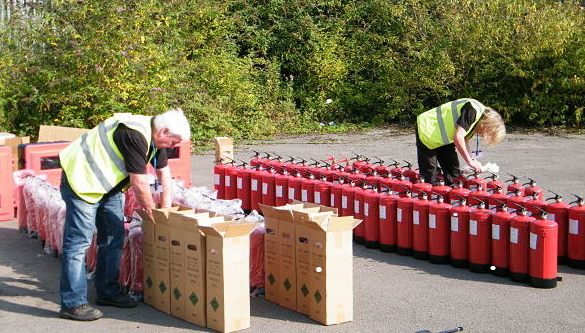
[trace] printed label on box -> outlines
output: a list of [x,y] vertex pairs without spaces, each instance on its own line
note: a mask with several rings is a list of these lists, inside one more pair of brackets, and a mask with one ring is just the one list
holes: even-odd
[[429,228],[432,229],[436,229],[436,215],[432,214],[430,214],[429,217]]
[[451,220],[451,230],[455,232],[457,232],[459,231],[458,226],[458,217],[454,217],[454,215]]
[[471,235],[477,235],[478,231],[477,230],[477,221],[475,220],[470,220],[470,224],[469,233]]
[[258,191],[258,180],[254,179],[251,180],[251,185],[252,191]]
[[279,185],[277,185],[276,188],[276,196],[280,198],[284,197],[283,196],[283,187]]
[[533,233],[530,233],[530,248],[534,250],[536,250],[537,246],[537,234]]
[[379,208],[379,217],[382,219],[386,219],[387,217],[386,210],[386,206],[382,205],[380,205]]
[[518,229],[516,228],[510,228],[510,241],[511,243],[518,244]]
[[500,226],[495,224],[493,224],[492,227],[492,239],[496,240],[500,240]]
[[570,219],[569,228],[569,233],[572,234],[578,235],[579,233],[579,227],[578,220]]
[[413,224],[418,225],[420,224],[420,212],[416,210],[414,210],[413,213]]

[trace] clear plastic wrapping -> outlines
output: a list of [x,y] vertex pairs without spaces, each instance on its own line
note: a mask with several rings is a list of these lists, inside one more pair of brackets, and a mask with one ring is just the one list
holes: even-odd
[[17,210],[17,217],[19,229],[23,233],[27,232],[27,225],[28,211],[24,202],[24,195],[23,193],[25,182],[27,178],[36,176],[36,174],[33,170],[26,169],[13,172],[14,189],[13,190],[14,200],[16,204]]

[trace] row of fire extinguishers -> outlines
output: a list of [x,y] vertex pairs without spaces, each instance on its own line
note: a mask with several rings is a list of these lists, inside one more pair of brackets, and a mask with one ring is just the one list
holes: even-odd
[[279,207],[295,200],[336,207],[342,216],[352,216],[365,221],[354,230],[355,241],[369,248],[378,248],[382,251],[410,255],[436,263],[450,263],[456,267],[467,267],[476,272],[491,272],[500,276],[509,276],[516,281],[530,281],[534,286],[550,288],[557,286],[557,263],[567,263],[572,267],[585,268],[585,206],[579,196],[575,206],[564,203],[559,195],[544,201],[543,192],[531,178],[527,184],[521,184],[515,175],[504,184],[495,173],[485,179],[476,174],[458,177],[452,187],[441,184],[433,186],[423,180],[409,162],[401,166],[395,161],[387,166],[379,157],[375,163],[359,155],[339,162],[332,158],[322,161],[291,158],[285,161],[278,154],[257,153],[250,162],[236,166],[234,161],[220,161],[214,168],[214,185],[220,199],[242,199],[242,209],[258,209],[258,203]]

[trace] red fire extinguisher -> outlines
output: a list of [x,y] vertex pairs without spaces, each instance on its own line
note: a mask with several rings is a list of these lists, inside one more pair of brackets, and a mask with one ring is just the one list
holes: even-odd
[[525,186],[529,186],[524,189],[524,196],[528,197],[534,195],[532,194],[537,194],[538,199],[543,200],[544,200],[543,190],[539,187],[536,185],[536,181],[535,181],[531,178],[525,177],[530,181],[522,185]]
[[507,206],[504,201],[502,201],[495,199],[498,203],[495,213],[492,218],[492,264],[495,268],[492,273],[497,276],[509,276],[509,251],[510,229],[510,220],[517,215],[512,213],[508,212]]
[[214,162],[219,164],[214,165],[214,189],[217,190],[217,199],[225,199],[225,172],[230,166],[224,163],[226,162],[222,159]]
[[548,190],[556,196],[548,199],[546,201],[554,200],[554,202],[547,205],[546,211],[548,219],[557,223],[558,227],[558,251],[557,249],[558,258],[557,260],[559,264],[566,264],[567,260],[567,250],[568,228],[568,214],[570,206],[562,201],[562,197],[556,193]]
[[568,248],[568,265],[571,267],[581,269],[585,268],[585,207],[583,198],[575,195],[577,200],[569,204],[577,203],[577,205],[570,207],[569,212]]
[[380,182],[384,180],[384,178],[379,176],[373,171],[366,173],[366,174],[365,182],[372,185],[371,186],[379,187]]
[[397,195],[393,194],[390,187],[385,185],[381,184],[381,192],[384,194],[380,197],[379,204],[379,226],[380,250],[383,252],[396,252],[396,245],[397,241],[396,226],[397,202],[399,198]]
[[232,160],[226,169],[225,168],[224,179],[225,184],[224,193],[225,199],[230,200],[237,198],[237,180],[238,166],[235,165],[235,161]]
[[413,164],[408,161],[404,160],[406,164],[403,168],[403,174],[406,180],[414,184],[418,183],[419,179],[419,173],[416,169],[412,169],[412,165]]
[[374,170],[373,163],[372,165],[369,161],[371,160],[367,157],[365,156],[361,156],[363,157],[363,163],[358,168],[360,173],[368,173],[373,171]]
[[508,180],[507,179],[505,183],[510,182],[512,183],[508,186],[507,191],[509,193],[515,193],[519,196],[524,196],[524,191],[525,189],[523,185],[518,182],[519,178],[514,175],[510,174],[509,174],[512,178]]
[[390,169],[390,173],[392,177],[396,178],[400,178],[401,177],[403,172],[403,168],[399,166],[399,162],[393,159],[390,160],[394,161],[388,166],[392,166],[394,167]]
[[251,175],[253,172],[253,170],[247,167],[245,162],[243,162],[242,167],[238,169],[237,176],[237,197],[242,200],[242,209],[245,211],[251,210]]
[[418,199],[412,197],[412,193],[409,189],[405,188],[405,197],[400,198],[397,203],[397,253],[401,255],[412,255],[412,240],[413,218],[413,205]]
[[334,184],[332,184],[331,189],[330,203],[330,207],[332,207],[337,208],[339,213],[341,214],[342,210],[342,192],[344,187],[348,187],[351,186],[347,183],[345,183],[345,178],[341,177],[340,177],[338,183]]
[[392,183],[392,189],[401,197],[406,197],[407,193],[407,191],[411,191],[413,186],[411,182],[407,181],[404,176],[405,175],[400,175],[399,178],[395,179]]
[[299,170],[293,169],[293,174],[289,175],[288,180],[288,200],[289,204],[292,200],[301,201],[301,189],[302,183],[304,180]]
[[469,189],[462,187],[463,183],[457,179],[454,179],[453,189],[449,192],[449,196],[448,201],[449,203],[453,203],[454,201],[459,200],[460,197],[468,198],[469,194],[471,191]]
[[444,180],[439,180],[438,184],[439,185],[433,186],[431,195],[428,197],[432,199],[430,200],[435,200],[436,198],[436,193],[444,198],[450,198],[449,194],[452,189],[452,187],[445,185]]
[[498,202],[507,202],[508,196],[504,191],[502,187],[499,187],[495,189],[494,188],[493,192],[488,199],[488,204],[490,208],[492,211],[496,211],[497,207],[499,206]]
[[468,197],[469,205],[472,206],[477,205],[481,202],[485,202],[484,203],[488,202],[488,198],[492,195],[489,192],[485,191],[483,186],[475,182],[475,180],[472,180],[470,184],[470,189],[473,189],[475,186],[475,190],[469,193]]
[[262,179],[261,187],[262,195],[262,202],[264,205],[275,206],[276,197],[275,188],[276,171],[271,167],[267,172],[263,174]]
[[534,192],[534,193],[531,194],[526,196],[527,200],[528,199],[525,203],[525,207],[526,207],[529,213],[529,215],[539,215],[543,210],[546,211],[547,202],[539,198],[538,194]]
[[486,179],[490,179],[492,180],[487,183],[487,190],[492,192],[492,193],[498,188],[504,189],[504,183],[500,181],[499,180],[499,175],[495,173],[491,173],[491,176],[486,177]]
[[317,182],[312,172],[308,170],[305,170],[309,173],[308,178],[303,179],[301,183],[301,201],[310,203],[314,203],[314,187]]
[[429,241],[428,236],[429,230],[428,226],[429,214],[429,208],[430,202],[427,193],[423,191],[420,195],[419,200],[413,204],[413,224],[412,237],[413,257],[417,259],[426,260],[428,259],[428,243]]
[[354,196],[357,189],[354,182],[350,179],[349,186],[342,188],[342,203],[341,216],[354,216]]
[[[487,183],[483,178],[479,177],[478,173],[471,173],[467,178],[465,182],[464,187],[471,189],[471,188],[475,185],[482,188],[482,189],[486,189],[487,187]],[[476,204],[475,202],[474,205]]]
[[285,205],[289,202],[288,191],[288,182],[290,177],[285,166],[282,166],[281,169],[282,174],[277,174],[275,177],[275,206],[281,206]]
[[449,263],[450,255],[450,213],[451,205],[444,202],[443,196],[437,196],[437,203],[431,203],[429,207],[429,262],[437,264],[445,264]]
[[485,208],[485,202],[480,201],[477,209],[473,209],[470,214],[469,229],[469,257],[470,271],[478,273],[486,273],[490,271],[491,261],[491,233],[492,229],[491,225],[492,213],[490,210]]
[[391,170],[388,166],[384,165],[384,161],[378,157],[374,157],[379,160],[375,162],[374,161],[373,165],[379,164],[374,169],[377,175],[381,177],[388,176],[390,176],[390,170]]
[[450,246],[451,266],[458,268],[469,268],[469,217],[472,209],[467,204],[467,199],[464,197],[458,197],[460,204],[457,206],[453,206],[450,211],[451,218],[450,235]]
[[538,218],[530,225],[529,254],[529,275],[531,285],[538,288],[553,288],[557,286],[557,254],[558,226],[556,222],[548,220],[545,211],[541,210],[540,214],[533,214]]
[[365,244],[366,248],[379,248],[380,244],[379,233],[379,202],[381,195],[373,185],[371,188],[365,191],[365,195],[363,209],[364,222],[365,226]]
[[510,224],[510,236],[509,259],[509,270],[511,279],[518,282],[528,282],[529,278],[528,271],[529,258],[528,254],[529,240],[530,225],[535,219],[527,215],[527,211],[522,207],[518,216],[511,219]]
[[356,184],[356,186],[362,186],[367,177],[365,174],[359,173],[359,170],[354,168],[350,176],[350,177]]
[[314,203],[317,204],[326,206],[330,205],[331,199],[331,188],[333,184],[327,180],[327,176],[324,174],[317,173],[320,178],[314,185]]
[[[357,219],[364,220],[363,210],[365,199],[365,183],[362,183],[361,186],[356,186],[354,193],[354,199],[353,208],[354,206],[353,216]],[[358,244],[364,244],[365,242],[366,228],[365,223],[362,223],[355,228],[354,229],[354,241]]]
[[297,171],[298,164],[296,163],[295,162],[295,158],[291,156],[287,156],[290,158],[286,161],[285,162],[284,167],[285,167],[288,174],[292,175],[296,173]]
[[332,169],[331,165],[324,160],[321,161],[324,165],[321,171],[320,172],[326,179],[326,181],[333,183],[334,181],[334,176],[336,172],[334,169]]
[[507,199],[507,204],[510,209],[514,210],[523,209],[524,207],[525,202],[529,200],[529,199],[521,195],[522,191],[515,187],[509,187],[511,191],[511,192]]
[[423,177],[419,177],[418,179],[418,183],[413,184],[412,187],[412,191],[416,193],[419,193],[424,192],[427,196],[427,198],[430,198],[433,190],[433,186],[429,183],[426,183],[424,178]]
[[261,158],[260,155],[263,153],[254,150],[254,154],[255,153],[250,161],[250,165],[255,168],[263,164],[265,160],[265,158]]
[[262,177],[269,172],[261,170],[261,165],[258,165],[256,170],[251,174],[251,210],[259,210],[259,204],[262,203]]

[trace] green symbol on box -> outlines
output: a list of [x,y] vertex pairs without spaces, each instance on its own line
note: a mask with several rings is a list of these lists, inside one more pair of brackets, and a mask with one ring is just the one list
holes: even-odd
[[291,284],[288,278],[284,281],[284,285],[287,291],[289,291],[291,287]]
[[192,293],[189,297],[189,299],[193,306],[195,306],[198,302],[198,298],[196,294],[194,293]]
[[268,279],[271,285],[273,285],[275,282],[276,281],[273,275],[274,274],[270,274],[268,277]]
[[210,303],[210,304],[212,307],[215,312],[219,307],[220,305],[219,303],[216,299],[215,296]]
[[309,291],[306,285],[307,284],[303,284],[302,288],[301,289],[303,296],[306,297],[308,295]]
[[159,283],[159,289],[162,294],[164,294],[166,292],[167,288],[165,284],[164,285],[164,281],[161,281],[160,285]]
[[146,281],[146,283],[149,289],[152,288],[153,282],[150,276],[149,276]]
[[314,295],[315,299],[317,302],[318,304],[321,301],[322,297],[318,290],[317,290]]
[[173,291],[173,294],[176,300],[178,300],[181,296],[181,294],[177,286]]

